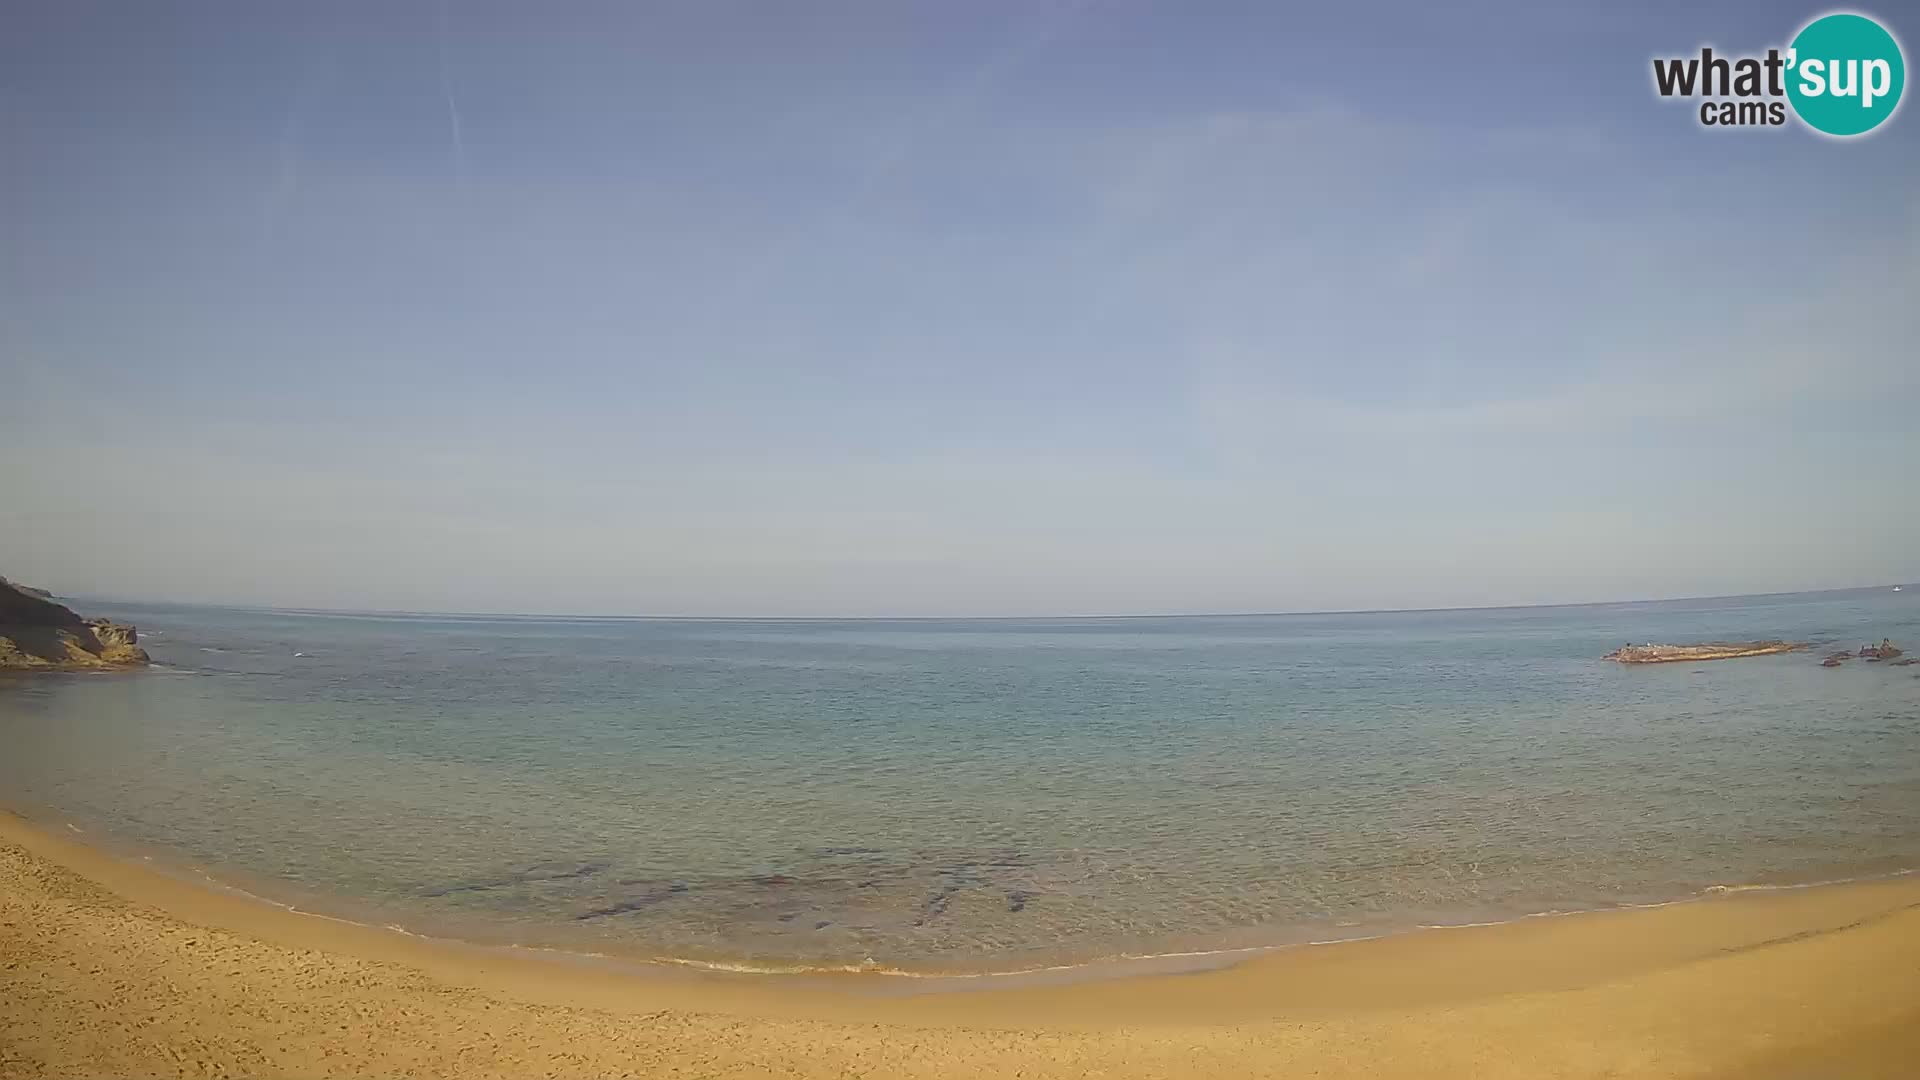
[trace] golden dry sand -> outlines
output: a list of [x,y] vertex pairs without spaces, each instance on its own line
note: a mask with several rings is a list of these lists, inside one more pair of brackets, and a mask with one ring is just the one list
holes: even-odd
[[1912,1078],[1920,1075],[1920,878],[1745,894],[1653,909],[1543,919],[1280,952],[1223,971],[911,996],[872,975],[803,980],[615,971],[413,938],[282,910],[158,874],[0,814],[0,1076],[190,1076],[1105,1077],[1516,1077]]

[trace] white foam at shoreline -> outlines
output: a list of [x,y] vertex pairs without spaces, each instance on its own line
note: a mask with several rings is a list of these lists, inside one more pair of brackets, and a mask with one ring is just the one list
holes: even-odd
[[[394,932],[411,938],[469,948],[543,954],[557,958],[681,968],[728,974],[763,976],[871,975],[903,980],[961,983],[1082,972],[1093,978],[1105,970],[1181,960],[1220,961],[1219,966],[1229,966],[1237,959],[1290,950],[1384,939],[1417,932],[1493,927],[1533,919],[1663,908],[1748,892],[1781,892],[1889,880],[1920,873],[1920,868],[1906,868],[1889,872],[1800,883],[1711,885],[1689,895],[1669,900],[1523,913],[1509,918],[1464,923],[1416,924],[1402,929],[1322,939],[1214,949],[1182,950],[1154,953],[1119,953],[1081,961],[977,972],[955,971],[919,971],[888,966],[870,957],[857,964],[756,964],[748,961],[714,960],[660,955],[641,958],[556,946],[484,943],[414,931],[396,923],[372,923],[305,910],[224,882],[201,867],[184,867],[215,890],[295,914],[349,926]],[[84,831],[68,821],[65,826],[77,834]],[[152,864],[152,856],[142,855],[139,860]]]
[[[1509,918],[1465,923],[1417,924],[1408,929],[1297,942],[1203,950],[1174,951],[1159,953],[1122,953],[1079,962],[983,972],[924,972],[886,967],[871,960],[859,965],[757,965],[733,961],[711,961],[673,957],[653,957],[652,963],[732,973],[776,975],[867,973],[907,979],[963,981],[1077,971],[1094,971],[1103,967],[1187,959],[1206,960],[1281,952],[1285,950],[1378,940],[1419,931],[1485,928],[1534,919],[1606,913],[1612,911],[1655,909],[1705,901],[1717,896],[1748,892],[1788,891],[1893,879],[1917,873],[1910,868],[1879,874],[1788,884],[1712,885],[1692,895],[1669,900],[1572,909],[1557,909],[1525,913]],[[569,952],[558,948],[542,951]]]
[[[1662,901],[1524,913],[1510,918],[1466,923],[1416,924],[1406,929],[1302,941],[1225,948],[1143,953],[1119,953],[1083,961],[976,972],[954,971],[922,971],[892,967],[870,958],[856,964],[758,964],[746,961],[715,960],[659,955],[640,959],[587,950],[523,944],[492,945],[414,932],[394,923],[378,926],[410,937],[473,948],[500,949],[569,958],[686,968],[727,974],[783,976],[862,974],[905,980],[966,982],[1077,972],[1093,975],[1104,969],[1177,960],[1228,961],[1296,949],[1379,940],[1416,932],[1494,927],[1534,919],[1606,913],[1612,911],[1655,909],[1698,902],[1734,893],[1787,891],[1894,879],[1917,872],[1912,868],[1887,873],[1803,883],[1710,886],[1693,895]],[[224,889],[293,913],[349,925],[376,928],[373,924],[309,912],[222,884]]]

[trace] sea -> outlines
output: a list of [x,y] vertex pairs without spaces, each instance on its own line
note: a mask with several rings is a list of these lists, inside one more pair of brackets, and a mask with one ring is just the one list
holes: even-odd
[[[951,977],[1086,968],[1135,958],[1226,957],[1290,945],[1900,873],[1920,866],[1920,665],[1821,658],[1885,639],[1920,647],[1920,589],[1876,590],[1543,608],[1262,616],[946,620],[702,620],[351,613],[88,602],[81,609],[136,623],[156,664],[146,672],[25,676],[0,681],[0,805],[91,843],[304,911],[489,945],[754,972],[869,970]],[[1620,644],[1756,638],[1804,640],[1807,652],[1713,662],[1626,666],[1600,659]]]

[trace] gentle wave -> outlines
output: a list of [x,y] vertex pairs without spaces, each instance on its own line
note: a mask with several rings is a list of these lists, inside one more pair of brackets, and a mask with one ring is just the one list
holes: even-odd
[[[1096,970],[1117,965],[1183,960],[1222,960],[1235,957],[1247,958],[1289,950],[1378,940],[1423,931],[1481,928],[1513,924],[1532,919],[1554,918],[1629,910],[1647,910],[1695,903],[1734,893],[1788,891],[1894,879],[1920,872],[1918,867],[1876,874],[1791,884],[1714,885],[1690,895],[1669,900],[1530,912],[1503,919],[1463,923],[1419,924],[1404,929],[1287,943],[1151,953],[1120,953],[1077,962],[974,972],[923,971],[886,966],[869,957],[860,964],[830,965],[784,964],[757,964],[741,961],[719,961],[667,956],[652,956],[650,963],[740,974],[785,976],[841,974],[869,974],[913,980],[965,981]],[[603,958],[608,954],[585,953],[559,948],[516,946],[528,950]]]
[[[1514,924],[1528,920],[1672,907],[1740,893],[1792,891],[1896,879],[1920,872],[1920,868],[1907,868],[1883,873],[1799,883],[1710,885],[1690,895],[1659,901],[1531,912],[1501,919],[1458,923],[1415,924],[1402,929],[1303,941],[1223,948],[1143,953],[1123,952],[1081,961],[981,971],[929,971],[889,966],[869,956],[856,964],[761,963],[658,955],[641,958],[556,946],[484,943],[414,931],[398,923],[374,923],[315,912],[226,883],[201,867],[188,868],[211,889],[298,915],[356,927],[386,931],[421,940],[469,948],[543,954],[557,959],[626,962],[752,976],[872,975],[893,979],[941,982],[971,982],[1080,972],[1092,977],[1103,969],[1186,960],[1213,962],[1225,967],[1244,959],[1296,949],[1379,940],[1417,932],[1483,928]],[[84,830],[69,822],[65,827],[83,835]],[[151,856],[141,856],[141,861],[153,863]]]

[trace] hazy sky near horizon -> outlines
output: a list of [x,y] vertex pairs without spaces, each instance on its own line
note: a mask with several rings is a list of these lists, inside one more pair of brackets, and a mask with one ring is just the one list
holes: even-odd
[[[1841,143],[1796,128],[1712,131],[1650,90],[1649,57],[1781,45],[1820,7],[1772,4],[1192,4],[1132,3],[8,4],[0,31],[0,573],[69,593],[347,608],[737,615],[1000,614],[1256,611],[1559,602],[1831,587],[1919,579],[1920,118],[1911,104],[1872,138]],[[1913,64],[1920,22],[1885,9]]]

